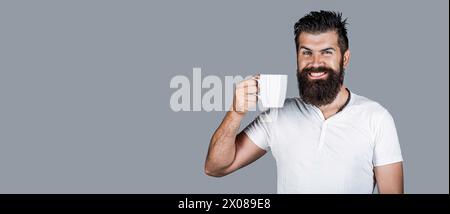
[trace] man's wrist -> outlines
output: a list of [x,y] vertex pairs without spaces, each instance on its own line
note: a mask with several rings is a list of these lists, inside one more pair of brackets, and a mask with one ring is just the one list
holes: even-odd
[[240,120],[244,117],[246,113],[244,112],[239,112],[235,111],[232,107],[229,111],[229,115],[234,119],[236,119]]

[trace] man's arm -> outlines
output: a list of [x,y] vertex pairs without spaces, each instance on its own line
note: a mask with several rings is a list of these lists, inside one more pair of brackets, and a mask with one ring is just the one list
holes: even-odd
[[391,164],[375,167],[374,171],[379,193],[382,194],[403,194],[404,192],[403,177],[403,169],[402,162],[399,162]]
[[228,112],[220,125],[211,138],[210,144],[204,170],[207,175],[218,177],[224,176],[232,172],[249,164],[264,155],[266,151],[258,147],[249,139],[245,133],[237,134],[240,124],[248,109],[255,106],[257,101],[256,93],[258,92],[257,82],[254,78],[240,82],[236,87],[232,109]]

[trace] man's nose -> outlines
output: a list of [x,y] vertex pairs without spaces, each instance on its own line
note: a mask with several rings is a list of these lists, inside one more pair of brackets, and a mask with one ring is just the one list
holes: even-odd
[[310,66],[316,68],[323,66],[324,66],[324,63],[320,55],[317,54],[313,56],[312,61]]

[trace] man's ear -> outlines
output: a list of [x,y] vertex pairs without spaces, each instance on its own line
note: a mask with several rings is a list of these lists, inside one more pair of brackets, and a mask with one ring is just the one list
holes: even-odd
[[349,63],[350,59],[350,50],[348,49],[344,52],[343,59],[343,67],[346,69]]

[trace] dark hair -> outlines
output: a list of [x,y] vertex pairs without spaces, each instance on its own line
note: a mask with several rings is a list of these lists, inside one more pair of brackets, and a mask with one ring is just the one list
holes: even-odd
[[322,11],[313,11],[303,17],[296,22],[294,26],[295,41],[296,45],[297,53],[299,48],[298,39],[299,35],[303,32],[312,33],[322,33],[330,31],[335,31],[338,36],[338,44],[342,55],[349,47],[347,34],[346,23],[347,19],[342,20],[342,13],[338,12],[328,11]]

